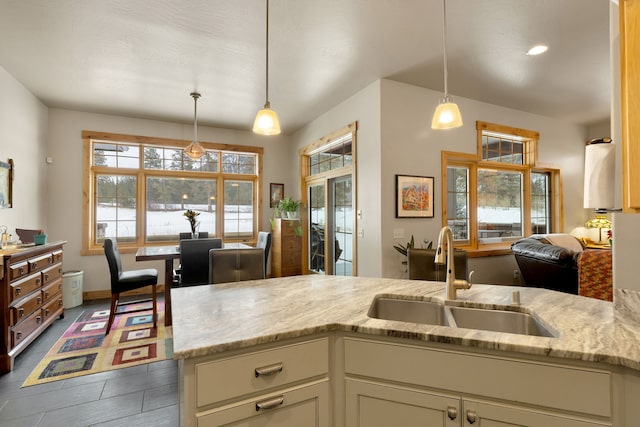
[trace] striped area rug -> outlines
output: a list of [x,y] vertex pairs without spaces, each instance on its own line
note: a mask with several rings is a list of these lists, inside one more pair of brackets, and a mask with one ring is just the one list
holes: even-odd
[[168,359],[173,356],[172,331],[164,326],[164,304],[158,301],[158,313],[157,328],[153,329],[151,302],[128,306],[127,310],[149,306],[149,312],[125,313],[116,316],[110,333],[105,336],[105,332],[110,309],[89,310],[82,313],[65,332],[27,378],[22,387],[60,380]]

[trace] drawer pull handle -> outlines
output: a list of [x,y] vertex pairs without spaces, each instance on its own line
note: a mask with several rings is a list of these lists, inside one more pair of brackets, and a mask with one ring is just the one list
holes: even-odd
[[276,374],[282,371],[283,369],[283,364],[284,363],[281,362],[262,367],[256,368],[255,369],[255,377],[257,378],[261,376],[267,376]]
[[36,323],[39,324],[43,321],[42,320],[41,316],[37,316],[36,319]]
[[49,309],[47,308],[45,311],[45,317],[48,317],[50,313]]
[[24,274],[24,267],[20,267],[19,266],[18,271],[20,275]]
[[45,292],[45,299],[49,299],[49,292]]
[[21,307],[18,311],[18,315],[19,317],[23,317],[24,313],[24,309],[22,308]]
[[22,337],[22,332],[17,332],[16,337],[19,341]]
[[256,411],[273,409],[282,405],[284,401],[284,396],[279,396],[277,397],[276,397],[259,402],[256,402],[255,407],[256,407]]
[[48,274],[44,274],[44,280],[47,281],[49,280],[49,276]]
[[452,406],[449,406],[447,409],[447,414],[450,419],[451,420],[455,420],[457,417],[457,408]]
[[37,297],[37,304],[41,304],[42,300],[41,297]]
[[477,418],[477,414],[476,412],[471,410],[467,410],[466,416],[467,420],[470,424],[474,424],[476,422]]
[[63,305],[63,301],[61,298],[58,302],[58,306],[62,306]]
[[22,293],[22,292],[21,288],[16,288],[15,291],[15,295],[18,296]]
[[41,284],[41,278],[37,278],[36,280],[36,284],[39,285]]

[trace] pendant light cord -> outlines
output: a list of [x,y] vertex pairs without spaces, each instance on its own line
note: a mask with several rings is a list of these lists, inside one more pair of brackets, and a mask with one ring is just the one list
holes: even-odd
[[448,82],[447,61],[446,38],[446,0],[443,0],[443,44],[444,68],[444,93],[445,97],[448,96],[448,87],[447,80]]
[[190,94],[193,97],[194,101],[194,141],[197,145],[198,142],[197,129],[197,101],[200,96],[200,94],[195,92]]
[[269,0],[266,0],[266,35],[265,39],[266,41],[265,54],[266,58],[265,62],[266,70],[265,77],[266,75],[266,80],[265,84],[266,88],[266,94],[265,107],[268,108],[269,102]]

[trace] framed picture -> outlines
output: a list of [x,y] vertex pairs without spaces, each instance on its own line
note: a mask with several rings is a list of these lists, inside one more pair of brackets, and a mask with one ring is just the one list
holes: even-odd
[[12,192],[13,170],[13,160],[9,159],[7,163],[0,161],[0,208],[12,208]]
[[434,181],[433,177],[402,175],[396,175],[396,218],[430,218],[434,217],[434,208],[433,204],[434,200],[433,191]]
[[284,195],[284,184],[276,183],[270,183],[270,207],[273,208],[278,207],[279,202],[283,199]]

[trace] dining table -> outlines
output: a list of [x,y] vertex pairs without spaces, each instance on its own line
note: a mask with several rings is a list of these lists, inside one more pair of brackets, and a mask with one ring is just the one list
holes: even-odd
[[[136,261],[144,261],[165,260],[165,266],[164,301],[165,311],[165,326],[172,326],[171,291],[173,280],[173,269],[174,260],[180,258],[180,246],[175,244],[174,245],[158,246],[147,246],[139,247],[136,253]],[[234,249],[249,248],[254,247],[244,243],[238,242],[229,242],[223,244],[223,249]]]

